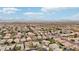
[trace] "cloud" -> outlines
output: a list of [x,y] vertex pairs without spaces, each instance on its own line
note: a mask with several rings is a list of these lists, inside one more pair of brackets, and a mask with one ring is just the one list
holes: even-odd
[[31,20],[29,19],[36,21],[38,21],[38,19],[43,19],[45,15],[44,13],[40,12],[26,12],[22,14],[27,17],[24,19],[28,19]]
[[47,15],[53,14],[53,15],[57,13],[58,12],[60,8],[54,7],[45,7],[41,8],[41,11],[44,13],[49,14]]
[[43,15],[43,13],[41,12],[27,12],[25,13],[24,14],[24,15],[31,16]]
[[35,18],[39,18],[43,16],[44,14],[41,12],[25,12],[24,15],[28,17]]
[[64,8],[65,7],[45,7],[41,8],[41,11],[44,12],[57,12],[62,10],[69,9],[68,7]]
[[40,11],[45,12],[51,11],[56,8],[48,7],[44,7],[40,9],[42,10]]
[[8,7],[6,8],[2,8],[0,11],[1,12],[5,14],[12,14],[16,12],[17,11],[19,10],[17,8],[13,8],[9,7],[11,8]]

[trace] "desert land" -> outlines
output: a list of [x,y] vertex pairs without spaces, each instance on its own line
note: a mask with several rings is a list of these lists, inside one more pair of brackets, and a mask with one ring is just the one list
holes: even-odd
[[16,22],[12,23],[1,22],[0,25],[0,51],[79,51],[79,24],[75,23],[25,23],[25,22],[23,23],[19,22],[21,23]]

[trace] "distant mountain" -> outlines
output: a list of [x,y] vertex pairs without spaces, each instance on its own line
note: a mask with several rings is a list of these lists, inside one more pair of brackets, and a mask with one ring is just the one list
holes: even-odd
[[3,20],[5,19],[0,19],[0,22],[11,22],[9,23],[13,22],[17,22],[22,23],[20,22],[25,23],[74,23],[79,24],[79,21],[77,20],[70,20],[66,19],[68,20],[62,19],[60,21],[54,20],[51,21],[47,20],[45,21],[44,19],[43,21],[39,20],[33,20],[35,21],[31,20],[28,20],[24,19],[20,20],[22,19],[18,20],[20,19],[16,20],[9,19]]

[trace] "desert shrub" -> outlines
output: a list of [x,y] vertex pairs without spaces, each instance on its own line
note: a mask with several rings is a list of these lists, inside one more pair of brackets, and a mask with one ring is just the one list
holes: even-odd
[[73,42],[76,40],[72,39],[70,40]]
[[21,49],[21,46],[15,46],[14,49],[16,51]]
[[62,31],[59,32],[62,33]]
[[77,34],[74,34],[74,38],[78,37],[77,36]]
[[48,39],[50,42],[50,44],[56,43],[54,42],[56,41],[52,38],[53,39]]
[[5,43],[4,41],[4,45],[8,45],[10,44],[6,41]]
[[10,42],[13,44],[15,44],[15,41]]

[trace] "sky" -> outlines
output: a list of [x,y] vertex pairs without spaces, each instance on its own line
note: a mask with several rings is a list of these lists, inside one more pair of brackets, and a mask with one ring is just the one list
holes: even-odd
[[74,20],[78,21],[79,19],[79,7],[0,7],[0,21],[38,21],[36,22],[41,21],[76,21]]

